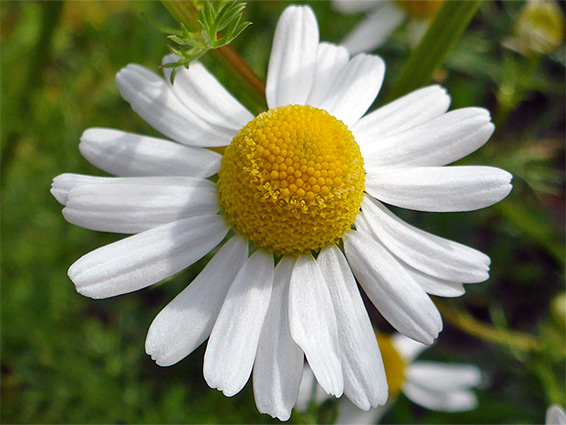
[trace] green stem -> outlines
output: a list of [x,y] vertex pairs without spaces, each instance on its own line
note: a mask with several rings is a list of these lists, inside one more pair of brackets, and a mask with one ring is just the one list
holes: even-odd
[[418,88],[430,83],[435,70],[441,66],[446,56],[468,25],[478,8],[482,0],[456,1],[443,1],[442,6],[431,23],[426,33],[420,43],[411,53],[401,73],[387,97],[387,101],[393,100]]
[[502,329],[498,329],[489,324],[477,320],[467,313],[452,306],[450,306],[439,300],[435,300],[435,304],[441,313],[450,323],[469,334],[488,342],[525,351],[541,350],[542,346],[537,339],[530,335],[524,333]]
[[[210,51],[211,57],[231,74],[237,75],[240,82],[246,91],[251,94],[255,101],[266,107],[265,92],[265,83],[251,68],[247,63],[231,46],[227,45],[217,49]],[[161,0],[163,4],[175,20],[185,25],[192,30],[198,30],[199,11],[192,1]]]
[[[18,97],[19,101],[16,105],[12,105],[13,111],[18,111],[18,115],[28,117],[32,116],[32,99],[37,88],[41,86],[42,82],[42,73],[49,61],[53,36],[63,8],[64,1],[51,1],[42,4],[43,10],[41,20],[41,29],[39,33],[37,42],[33,51],[28,65],[23,68],[27,70],[26,78],[23,80],[23,84],[19,91],[22,94]],[[1,184],[4,185],[6,181],[6,175],[17,151],[17,144],[22,138],[20,132],[23,126],[18,123],[8,132],[4,139],[1,150],[0,170],[1,174]],[[30,121],[26,121],[26,126]]]
[[557,404],[564,405],[564,393],[555,373],[547,363],[540,361],[533,362],[533,368],[545,389],[549,404]]

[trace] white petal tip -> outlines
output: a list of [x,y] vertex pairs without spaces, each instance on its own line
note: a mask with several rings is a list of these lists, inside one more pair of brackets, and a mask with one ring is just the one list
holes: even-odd
[[432,346],[434,344],[443,328],[442,318],[436,328],[425,331],[426,333],[422,332],[418,335],[411,335],[413,336],[405,335],[407,336],[415,341],[423,344],[428,346]]
[[217,387],[215,388],[222,392],[224,396],[228,397],[232,397],[239,393],[241,389],[242,388],[233,388],[227,387],[229,388],[223,388]]
[[282,407],[277,407],[279,408],[274,408],[273,410],[263,409],[259,409],[258,407],[258,411],[261,413],[270,415],[272,418],[277,419],[281,421],[286,421],[290,419],[291,413],[291,409],[286,409]]
[[97,292],[96,290],[89,286],[85,287],[81,287],[76,284],[75,285],[76,291],[80,294],[86,297],[94,299],[103,299],[108,297]]
[[72,265],[68,271],[68,276],[75,286],[77,292],[82,295],[89,298],[96,299],[101,299],[108,298],[114,296],[114,294],[109,293],[102,287],[96,284],[85,284],[81,281],[80,274]]
[[216,376],[211,376],[212,374],[206,370],[206,359],[205,361],[204,377],[208,386],[213,389],[216,389],[221,392],[227,397],[232,397],[241,391],[242,387],[237,387],[230,385],[230,382],[221,382],[226,380],[222,377]]
[[158,343],[148,334],[148,338],[146,339],[145,348],[146,353],[158,366],[163,367],[168,367],[178,363],[179,360],[174,360],[168,359],[166,355],[163,355],[163,350],[160,348]]
[[134,64],[129,64],[122,68],[116,75],[115,79],[119,92],[122,94],[124,87],[132,77],[134,72],[136,68],[142,68],[138,65]]
[[163,367],[168,367],[178,363],[178,359],[177,361],[172,361],[162,357],[158,350],[156,349],[153,351],[148,350],[147,345],[146,347],[146,352],[150,357],[158,366]]
[[86,141],[91,138],[92,135],[95,134],[100,131],[106,130],[105,128],[97,127],[93,127],[85,130],[84,130],[79,139],[81,143],[82,142]]
[[343,383],[336,383],[335,387],[331,391],[327,392],[329,393],[329,395],[339,398],[343,395],[344,390],[343,385]]
[[58,202],[62,205],[66,205],[67,199],[67,191],[62,190],[56,188],[52,186],[50,190],[50,192],[57,201]]

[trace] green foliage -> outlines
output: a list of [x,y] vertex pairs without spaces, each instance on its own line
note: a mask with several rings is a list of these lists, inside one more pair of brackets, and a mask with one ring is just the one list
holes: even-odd
[[191,32],[184,23],[180,22],[180,31],[160,26],[160,31],[170,34],[167,38],[179,46],[168,45],[170,51],[179,57],[179,61],[164,65],[164,67],[173,67],[171,78],[173,79],[177,68],[181,66],[188,67],[191,62],[198,59],[211,50],[226,46],[236,39],[252,22],[241,22],[242,14],[247,4],[230,0],[211,1],[207,0],[202,2],[198,24],[199,30]]

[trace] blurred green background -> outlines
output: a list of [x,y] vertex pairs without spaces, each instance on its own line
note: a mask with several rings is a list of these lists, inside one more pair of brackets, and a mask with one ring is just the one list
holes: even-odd
[[[141,120],[120,97],[113,80],[117,71],[133,61],[157,71],[163,55],[167,53],[167,39],[143,15],[170,27],[176,24],[160,2],[1,2],[1,83],[2,195],[1,225],[2,249],[1,321],[2,423],[278,423],[256,411],[250,383],[236,397],[228,398],[206,386],[202,374],[203,347],[172,368],[159,368],[144,352],[145,335],[153,318],[204,266],[206,258],[169,282],[109,300],[90,300],[77,294],[66,272],[71,263],[86,253],[120,237],[82,229],[66,223],[49,191],[52,178],[64,172],[104,175],[81,158],[77,147],[80,135],[87,127],[102,126],[153,135],[157,133]],[[452,108],[481,105],[491,111],[498,129],[488,144],[465,162],[503,167],[515,175],[513,193],[498,206],[477,212],[458,214],[431,214],[399,212],[408,221],[426,230],[475,247],[492,257],[491,280],[479,285],[469,285],[466,297],[443,302],[461,319],[462,313],[491,326],[494,332],[525,333],[534,346],[527,348],[487,341],[461,329],[445,316],[445,328],[436,345],[422,356],[427,359],[477,364],[489,375],[489,385],[478,392],[480,408],[464,413],[438,413],[422,409],[401,396],[382,422],[388,423],[542,423],[547,406],[552,402],[566,405],[565,370],[564,226],[565,54],[562,32],[556,45],[544,53],[520,52],[537,23],[524,26],[523,1],[484,1],[470,25],[433,78],[453,96]],[[286,3],[251,1],[244,16],[254,23],[232,44],[262,78],[265,74],[274,26]],[[311,2],[319,21],[322,40],[338,42],[364,15],[339,15],[327,1]],[[407,25],[400,27],[378,51],[388,64],[383,93],[388,92],[410,51]],[[227,73],[206,57],[202,59],[233,93],[253,107],[252,102]],[[290,423],[303,423],[305,418],[294,412]],[[322,408],[317,420],[326,418]]]

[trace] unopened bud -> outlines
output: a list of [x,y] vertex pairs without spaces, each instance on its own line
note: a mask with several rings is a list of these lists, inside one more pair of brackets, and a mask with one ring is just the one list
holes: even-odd
[[551,310],[551,315],[554,321],[558,323],[563,329],[566,329],[566,293],[561,293],[553,298],[550,308]]
[[564,37],[564,18],[561,10],[557,2],[553,0],[530,0],[523,8],[517,19],[514,31],[514,37],[505,44],[525,55],[530,56],[551,53],[562,44]]

